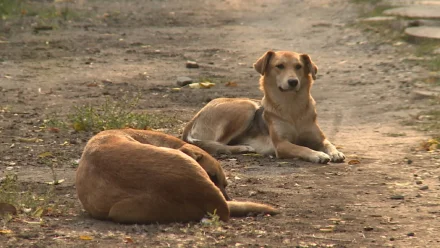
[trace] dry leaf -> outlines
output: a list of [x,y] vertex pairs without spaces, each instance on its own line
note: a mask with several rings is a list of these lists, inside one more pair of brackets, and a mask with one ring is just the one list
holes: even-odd
[[32,216],[36,217],[40,217],[43,216],[44,212],[45,212],[43,207],[38,207],[32,214]]
[[48,182],[46,182],[47,184],[52,185],[57,185],[65,181],[65,179],[61,179],[59,180]]
[[39,158],[53,157],[53,154],[50,152],[44,152],[38,155]]
[[125,237],[124,240],[125,243],[134,243],[134,242],[131,237]]
[[13,232],[10,230],[4,229],[0,229],[0,234],[10,234]]
[[42,139],[34,138],[24,138],[20,137],[19,139],[18,137],[18,141],[25,143],[36,143],[44,141]]
[[54,133],[59,133],[60,129],[58,128],[52,127],[47,128],[48,131]]
[[231,81],[226,83],[225,82],[225,86],[230,87],[235,87],[239,85],[235,82]]
[[86,235],[83,235],[79,237],[81,240],[92,240],[94,239],[90,236]]
[[353,165],[360,164],[360,161],[356,159],[352,159],[354,160],[350,160],[348,163],[349,165]]
[[216,85],[214,84],[216,83],[206,82],[201,82],[197,83],[192,83],[188,85],[190,88],[195,89],[210,88]]

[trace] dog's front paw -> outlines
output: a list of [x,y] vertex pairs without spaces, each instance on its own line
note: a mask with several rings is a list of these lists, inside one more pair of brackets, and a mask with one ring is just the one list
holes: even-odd
[[246,145],[240,147],[240,152],[243,153],[253,153],[257,151],[252,147],[250,146],[244,146]]
[[328,154],[330,156],[331,160],[331,162],[340,163],[344,161],[345,159],[345,155],[343,153],[336,150]]
[[331,158],[330,156],[323,152],[316,151],[309,159],[309,161],[316,163],[327,164],[329,161],[330,163]]

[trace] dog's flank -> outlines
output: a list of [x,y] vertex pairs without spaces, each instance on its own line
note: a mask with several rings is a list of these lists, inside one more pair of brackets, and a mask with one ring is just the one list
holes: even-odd
[[341,162],[345,159],[344,154],[340,152],[328,141],[316,122],[317,115],[314,100],[310,93],[312,85],[317,73],[318,69],[311,59],[309,55],[283,51],[276,52],[268,51],[262,57],[258,59],[254,65],[255,70],[261,74],[260,87],[264,95],[261,103],[257,100],[241,98],[234,99],[226,98],[219,98],[212,101],[202,108],[186,126],[182,135],[183,139],[200,147],[211,153],[234,153],[255,151],[262,154],[272,154],[280,158],[300,158],[304,160],[318,163]]
[[219,162],[207,153],[198,147],[187,143],[177,138],[159,132],[140,130],[125,129],[104,131],[91,138],[84,149],[76,175],[76,187],[78,196],[85,210],[93,217],[98,219],[111,220],[121,223],[159,223],[197,221],[201,219],[208,213],[216,213],[222,221],[227,221],[232,216],[241,216],[253,213],[265,213],[276,214],[276,210],[268,205],[244,202],[231,202],[226,192],[227,181]]

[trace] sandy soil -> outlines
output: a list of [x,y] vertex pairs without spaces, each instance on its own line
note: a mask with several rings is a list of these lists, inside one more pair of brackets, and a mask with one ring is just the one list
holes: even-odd
[[[60,208],[43,215],[44,222],[35,225],[30,217],[14,218],[3,226],[12,233],[0,235],[0,247],[121,247],[127,245],[139,247],[321,247],[438,247],[440,240],[438,236],[440,205],[439,191],[440,153],[418,151],[419,143],[428,136],[400,123],[423,108],[422,102],[413,100],[407,90],[411,83],[425,74],[423,68],[404,63],[404,55],[398,53],[395,47],[376,39],[380,37],[362,32],[355,24],[358,17],[358,7],[346,1],[255,0],[247,1],[229,0],[213,1],[193,0],[105,1],[80,1],[70,7],[85,17],[69,21],[60,21],[54,30],[33,32],[34,23],[31,19],[2,21],[0,50],[0,178],[9,173],[17,173],[20,182],[33,192],[45,192],[53,174],[38,156],[45,152],[52,152],[57,177],[66,180],[58,185],[52,200]],[[117,99],[124,93],[142,92],[139,110],[164,113],[181,120],[180,128],[209,100],[218,97],[245,97],[262,98],[258,86],[258,73],[253,70],[252,63],[268,49],[296,51],[309,54],[319,68],[319,74],[312,91],[317,102],[320,125],[327,135],[348,157],[346,163],[321,165],[299,161],[250,156],[224,156],[219,158],[230,181],[229,192],[236,199],[271,203],[282,211],[281,215],[238,218],[217,226],[196,223],[161,225],[121,225],[91,219],[83,212],[75,194],[74,178],[76,165],[86,141],[94,134],[65,130],[55,133],[40,128],[47,116],[66,115],[75,105],[103,102],[106,97]],[[184,89],[173,91],[177,76],[187,76],[197,79],[208,78],[216,82],[216,86],[209,89]],[[186,69],[186,60],[194,60],[201,66],[197,69]],[[235,81],[238,87],[226,87],[224,82]],[[179,129],[164,129],[179,136]],[[352,160],[359,160],[359,164],[348,164]],[[392,199],[401,195],[404,199]]]

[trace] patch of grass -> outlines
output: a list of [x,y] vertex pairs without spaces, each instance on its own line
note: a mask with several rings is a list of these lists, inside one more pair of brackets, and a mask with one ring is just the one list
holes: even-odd
[[62,3],[57,3],[56,1],[39,3],[35,1],[25,0],[0,0],[0,16],[3,20],[7,19],[11,19],[19,17],[21,18],[26,16],[33,17],[38,17],[37,21],[41,24],[48,24],[47,22],[58,19],[68,20],[80,18],[82,14],[77,11],[73,9],[73,3],[66,1]]
[[135,111],[138,105],[140,98],[140,94],[133,96],[126,94],[118,100],[114,100],[107,98],[101,105],[87,104],[73,107],[72,113],[67,116],[67,122],[53,117],[46,120],[43,127],[49,129],[54,127],[59,128],[70,127],[77,131],[88,131],[97,132],[105,130],[125,128],[146,129],[154,129],[174,127],[177,123],[177,119],[161,114],[156,114],[137,112]]
[[216,210],[215,209],[213,213],[207,213],[208,217],[209,218],[205,218],[202,222],[203,225],[208,226],[218,227],[222,225],[221,224],[220,217],[216,214]]
[[48,205],[49,201],[53,198],[54,187],[48,186],[50,188],[43,194],[37,194],[31,186],[26,187],[18,181],[18,176],[15,174],[6,174],[2,181],[0,185],[0,202],[10,204],[14,206],[17,210],[19,214],[21,213],[27,216],[36,217],[38,218],[42,216],[44,210]]
[[0,18],[4,20],[4,19],[8,19],[11,16],[15,16],[20,15],[22,14],[23,2],[22,0],[0,0]]

